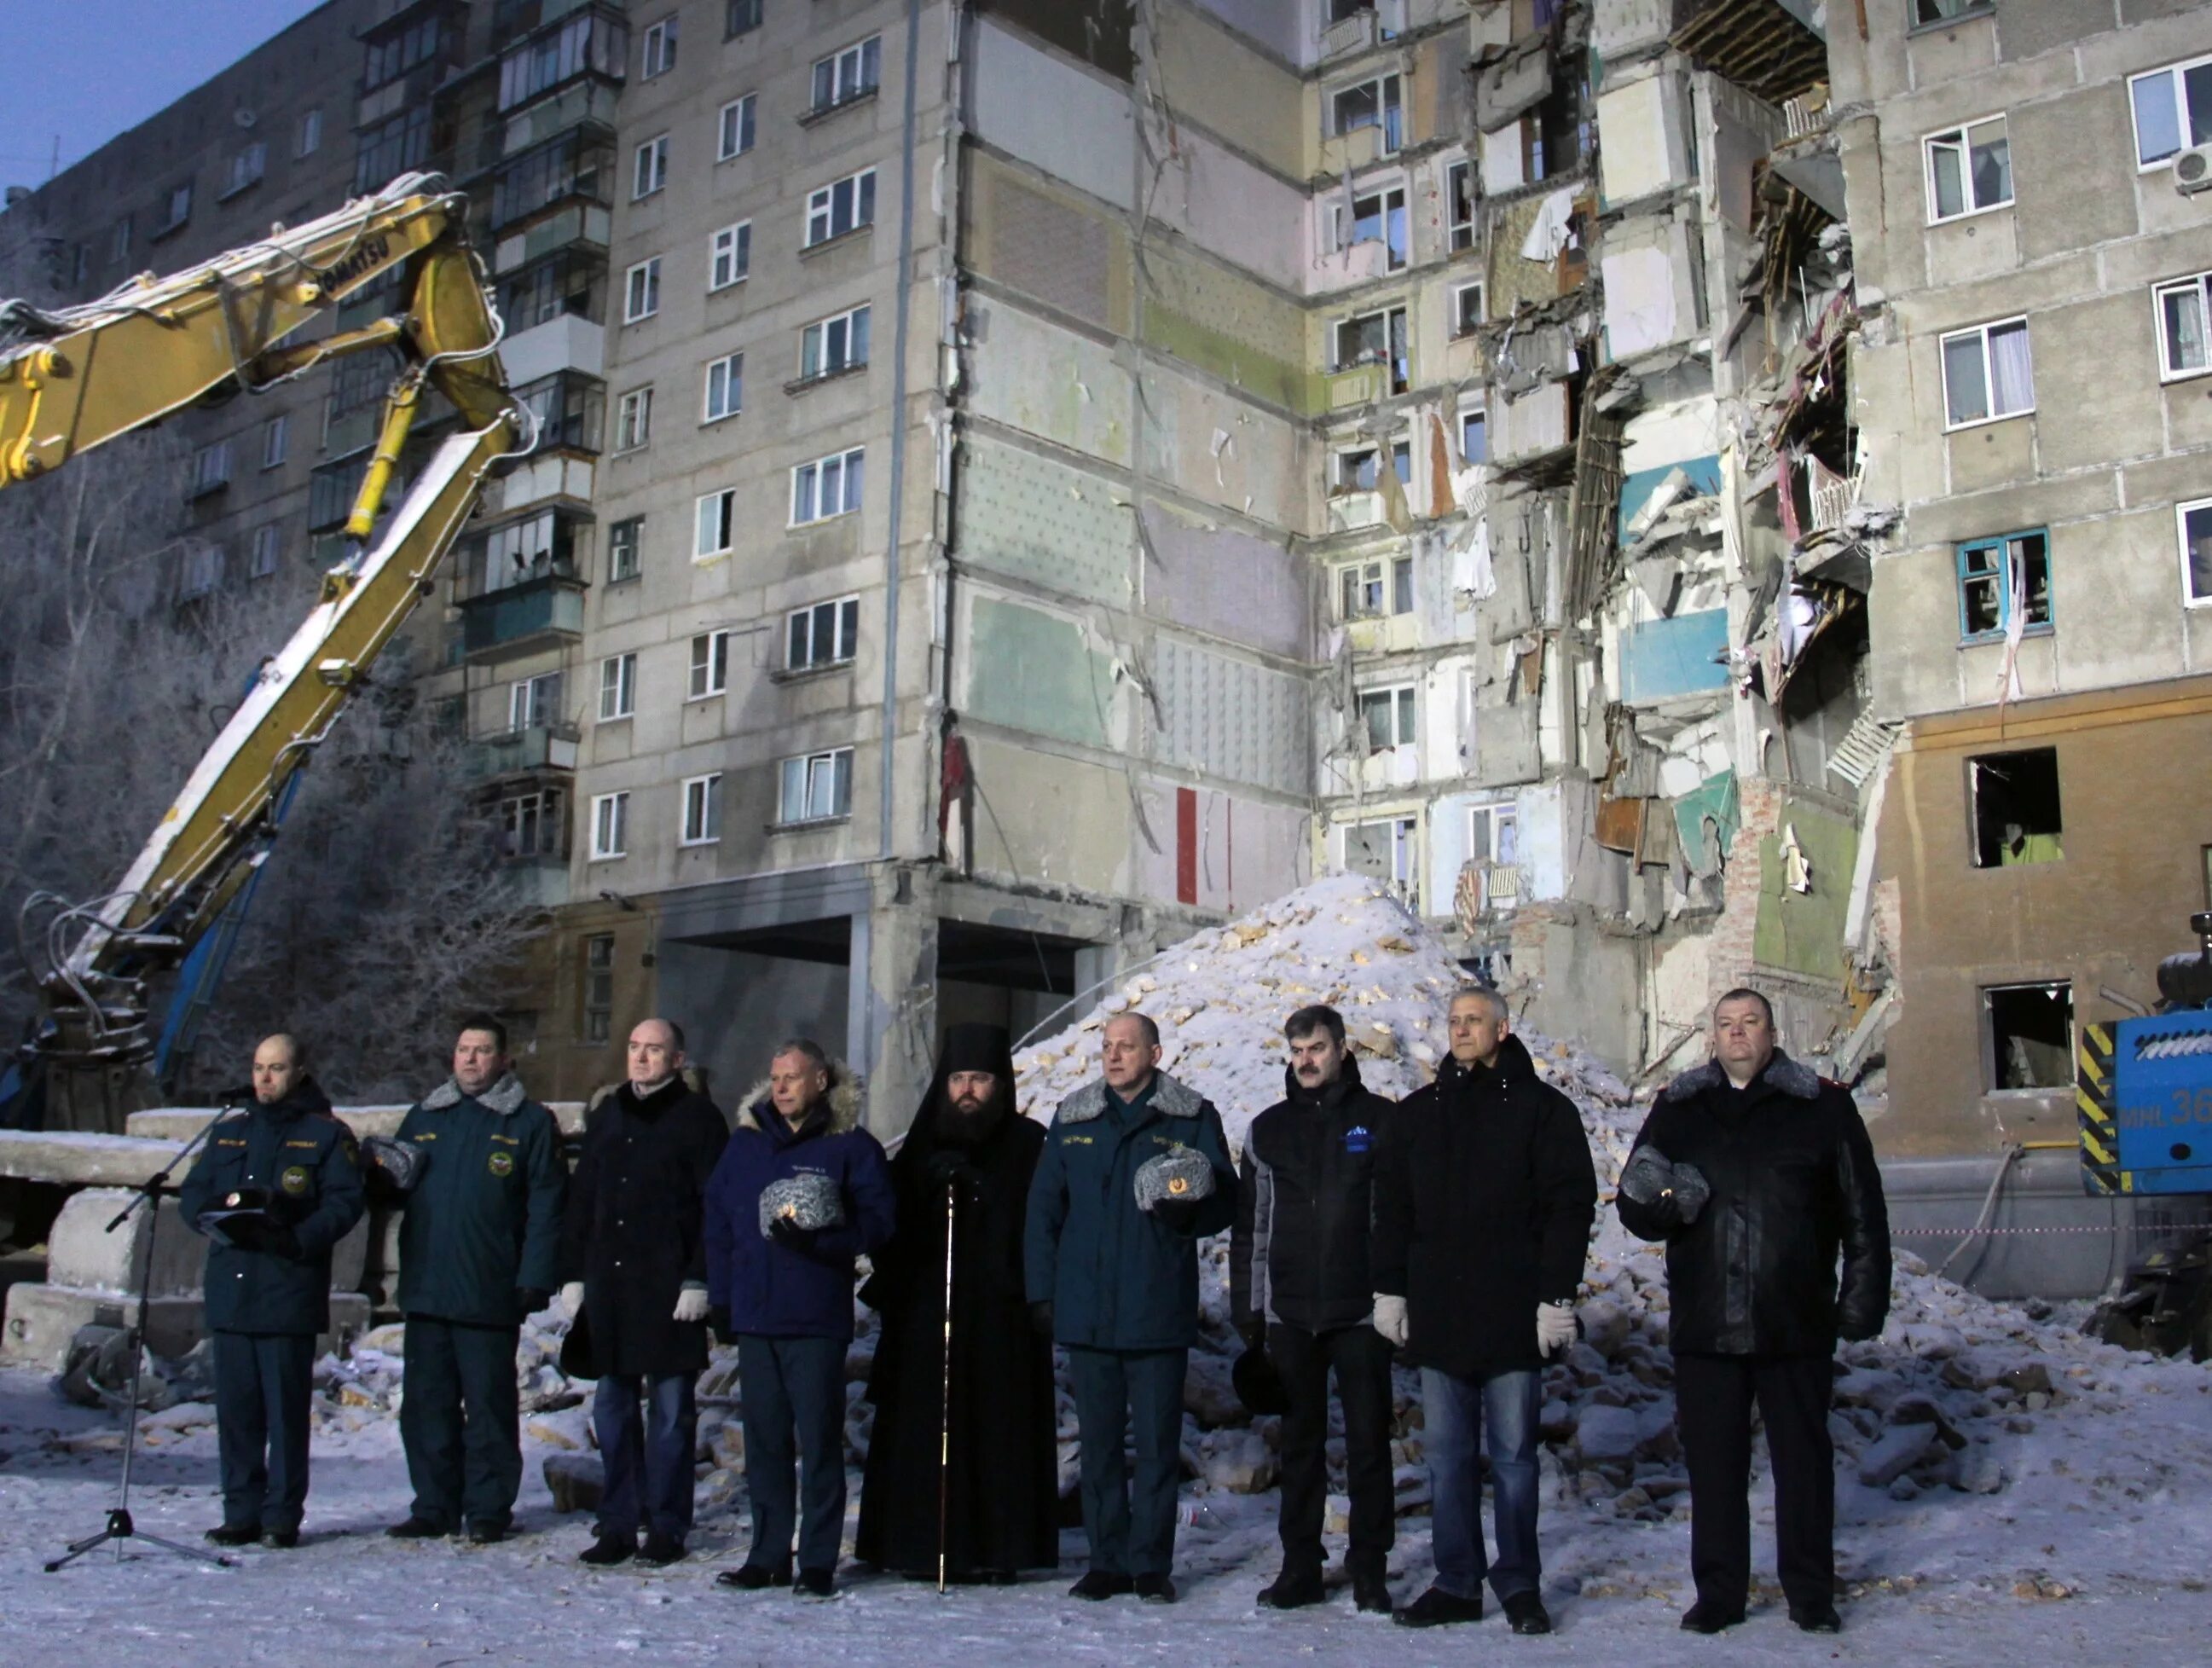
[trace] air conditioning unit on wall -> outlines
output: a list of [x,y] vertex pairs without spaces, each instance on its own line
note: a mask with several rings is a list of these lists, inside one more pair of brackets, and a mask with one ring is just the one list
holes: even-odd
[[2212,189],[2212,145],[2203,145],[2180,151],[2173,161],[2172,176],[2176,190],[2185,196]]

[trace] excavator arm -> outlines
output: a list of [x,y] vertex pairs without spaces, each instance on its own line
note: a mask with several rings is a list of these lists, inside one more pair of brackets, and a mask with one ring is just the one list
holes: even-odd
[[[136,1079],[154,1048],[146,1022],[146,977],[182,959],[268,855],[276,833],[271,807],[368,679],[376,659],[432,587],[495,462],[525,447],[530,420],[508,396],[496,351],[500,332],[462,229],[465,200],[431,176],[410,175],[335,214],[167,278],[143,277],[87,306],[48,313],[0,303],[0,490],[65,466],[74,456],[232,386],[259,388],[343,354],[392,346],[405,363],[386,397],[378,445],[347,524],[347,554],[325,575],[320,599],[209,748],[114,891],[92,903],[60,904],[47,922],[48,951],[41,980],[49,1019],[35,1047],[49,1070],[49,1127],[119,1129]],[[372,543],[383,501],[427,386],[445,396],[461,417]],[[356,291],[399,269],[404,314],[295,345],[288,340]]]

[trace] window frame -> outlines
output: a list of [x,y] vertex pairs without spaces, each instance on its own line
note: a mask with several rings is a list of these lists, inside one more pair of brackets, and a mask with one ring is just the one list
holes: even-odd
[[265,420],[262,427],[261,461],[259,466],[264,472],[282,467],[288,460],[289,414],[281,412]]
[[731,654],[736,633],[732,628],[718,628],[691,636],[690,657],[688,667],[686,703],[714,698],[727,693]]
[[2188,538],[2188,517],[2193,511],[2212,517],[2212,496],[2179,502],[2175,506],[2178,548],[2181,563],[2184,606],[2191,609],[2212,607],[2212,583],[2209,583],[2203,595],[2194,594]]
[[[1355,693],[1355,704],[1362,730],[1367,734],[1369,757],[1419,745],[1419,685],[1418,682],[1379,685],[1360,688]],[[1374,743],[1369,713],[1370,703],[1379,699],[1387,703],[1390,709],[1389,727],[1395,739],[1379,747]]]
[[635,717],[638,654],[634,649],[605,656],[599,661],[599,684],[597,712],[599,722],[616,722]]
[[[656,254],[634,264],[626,269],[624,276],[624,314],[623,322],[626,325],[641,323],[657,316],[659,310],[661,256]],[[642,310],[636,310],[638,281],[642,277],[645,298],[650,303]]]
[[[2063,977],[2049,979],[2017,979],[1975,984],[1984,1097],[2044,1097],[2066,1094],[2075,1088],[2080,1074],[2078,1047],[2082,1021],[2073,979]],[[2068,1018],[2068,1037],[2065,1052],[2069,1069],[2063,1083],[2004,1087],[2000,1081],[2003,1071],[1997,1056],[1997,1036],[1993,997],[2021,991],[2053,992],[2063,989]]]
[[[1338,563],[1332,570],[1334,604],[1340,623],[1390,618],[1414,612],[1413,557],[1410,555],[1371,555]],[[1372,588],[1380,600],[1375,608],[1349,606],[1348,585],[1364,593]],[[1400,608],[1401,588],[1407,606]]]
[[556,670],[514,679],[509,683],[508,734],[518,734],[539,726],[539,692],[541,686],[550,692],[544,705],[549,709],[542,721],[547,728],[559,722],[558,710],[564,678],[562,671]]
[[650,444],[653,386],[647,385],[625,392],[617,397],[617,416],[611,455],[620,456],[640,450]]
[[[784,671],[790,675],[803,675],[850,665],[856,660],[859,632],[859,594],[853,593],[787,611],[784,625]],[[816,617],[824,609],[830,610],[831,654],[826,658],[815,658]],[[793,660],[792,653],[796,630],[803,620],[805,626],[810,656],[803,664]]]
[[[867,368],[872,345],[872,304],[864,301],[842,311],[815,320],[801,326],[798,381],[809,384],[853,371]],[[842,324],[845,326],[846,357],[836,364],[818,363],[811,372],[807,366],[809,338],[816,338],[826,344],[831,326]],[[856,337],[861,343],[859,357],[854,356]],[[817,351],[817,359],[823,359],[826,350]]]
[[[777,764],[776,829],[787,829],[821,825],[850,819],[853,782],[857,774],[854,746],[848,745],[780,758]],[[801,766],[800,784],[802,811],[812,801],[813,771],[817,766],[827,767],[831,775],[830,795],[833,808],[823,813],[792,816],[788,794],[790,768],[795,764]],[[837,760],[842,758],[847,761],[844,774],[844,804],[837,807]]]
[[[1447,164],[1444,183],[1444,210],[1447,254],[1455,254],[1472,250],[1477,242],[1476,231],[1480,220],[1480,180],[1473,157]],[[1455,218],[1456,206],[1454,193],[1454,181],[1462,177],[1468,181],[1468,218],[1463,222]]]
[[[1364,241],[1378,241],[1385,249],[1385,273],[1396,273],[1407,270],[1411,264],[1413,235],[1407,184],[1401,176],[1363,192],[1355,187],[1350,194],[1350,202],[1338,201],[1332,208],[1337,249],[1346,252]],[[1370,200],[1377,204],[1376,220],[1381,235],[1372,239],[1361,238],[1356,228],[1366,218],[1358,212],[1360,204]],[[1394,206],[1404,240],[1402,250],[1393,247],[1391,235]]]
[[[681,785],[681,813],[678,849],[690,849],[716,844],[720,841],[721,787],[724,772],[714,771],[683,779]],[[697,816],[695,825],[695,794]]]
[[[716,113],[717,164],[739,158],[750,153],[757,145],[757,92],[749,92],[723,104]],[[734,149],[729,144],[733,136],[737,141]]]
[[764,0],[726,0],[725,9],[725,40],[757,31],[764,21]]
[[[2187,71],[2212,65],[2212,54],[2203,54],[2130,75],[2127,81],[2131,134],[2138,175],[2172,167],[2175,158],[2184,151],[2197,147],[2190,137],[2193,125],[2191,111],[2187,101]],[[2181,143],[2173,150],[2146,162],[2142,157],[2143,144],[2136,88],[2159,76],[2168,76],[2175,98],[2176,133]]]
[[[1921,136],[1926,227],[1949,225],[2016,205],[2017,186],[2009,150],[2009,131],[2007,112],[1998,111],[1950,125],[1944,129]],[[1956,140],[1961,168],[1960,181],[1966,199],[1971,203],[1974,192],[1972,175],[1973,131],[1994,123],[2005,125],[2007,198],[1985,204],[1976,203],[1949,215],[1940,211],[1935,164],[1938,144]]]
[[[2008,572],[2011,546],[2015,541],[2039,538],[2042,543],[2046,618],[2040,622],[2031,620],[2021,627],[2021,636],[2047,636],[2055,632],[2056,596],[2049,528],[2039,526],[1955,543],[1954,549],[1961,647],[2005,641],[2011,603]],[[1969,630],[1966,588],[1969,581],[1996,581],[1998,602],[1996,626],[1980,630]],[[1969,574],[1966,564],[1972,555],[1995,551],[2000,563],[1994,571]]]
[[[848,447],[793,466],[788,529],[815,526],[850,514],[857,514],[863,506],[860,497],[865,490],[865,445]],[[799,514],[800,478],[805,472],[813,472],[810,490],[810,500],[819,512],[821,496],[821,474],[823,466],[836,462],[840,468],[838,492],[842,507],[834,511],[811,514],[802,518]],[[853,487],[854,465],[857,460],[861,464],[860,489]]]
[[[2021,314],[1936,334],[1940,379],[1945,409],[1945,434],[1954,433],[2033,414],[2038,410],[2033,387],[2033,338],[2028,327],[2028,315]],[[1991,332],[2017,325],[2027,338],[2029,348],[2029,403],[2024,407],[2002,411],[1996,411],[1996,397],[1990,350]],[[1984,391],[1990,411],[1980,417],[1956,420],[1953,419],[1948,348],[1952,341],[1978,336]]]
[[[1338,850],[1340,862],[1349,870],[1348,848],[1353,837],[1364,830],[1382,828],[1390,830],[1391,873],[1385,884],[1402,887],[1418,897],[1420,874],[1420,819],[1417,812],[1345,821],[1337,825],[1340,833]],[[1401,855],[1404,861],[1405,874],[1397,873]]]
[[[1486,401],[1479,398],[1462,402],[1455,409],[1456,424],[1454,437],[1460,456],[1461,467],[1465,468],[1488,462]],[[1468,421],[1471,417],[1480,421],[1484,437],[1483,455],[1478,459],[1470,459],[1467,454],[1466,435]]]
[[[641,534],[646,517],[641,514],[610,522],[609,530],[607,583],[611,585],[635,581],[641,576]],[[626,566],[623,558],[626,551],[628,559]]]
[[[702,381],[702,426],[712,425],[743,415],[742,374],[744,355],[741,350],[720,356],[709,361],[705,368]],[[723,372],[725,393],[734,401],[718,412],[714,403],[716,372]]]
[[[745,282],[750,277],[750,234],[752,222],[750,217],[718,229],[711,234],[708,294],[714,294]],[[723,247],[725,239],[728,240],[727,256],[734,270],[731,277],[717,279],[726,252]]]
[[641,31],[640,81],[650,81],[673,70],[677,61],[679,13],[672,11]]
[[[1464,341],[1477,333],[1482,326],[1487,322],[1484,280],[1478,278],[1454,283],[1450,288],[1451,308],[1451,340]],[[1477,298],[1477,317],[1471,325],[1462,319],[1462,298],[1471,291]]]
[[1941,15],[1932,18],[1923,18],[1918,15],[1924,0],[1906,0],[1910,14],[1907,20],[1907,33],[1946,27],[1975,18],[1993,15],[1995,9],[1995,0],[1967,0],[1964,9],[1948,16]]
[[[2212,374],[2212,270],[2155,283],[2152,287],[2152,301],[2158,345],[2160,383],[2175,383]],[[2194,291],[2197,303],[2200,346],[2204,354],[2204,363],[2179,369],[2172,368],[2172,343],[2164,302],[2167,295]]]
[[617,860],[627,856],[628,810],[630,790],[616,790],[592,796],[590,843],[587,861],[595,862]]
[[[801,250],[811,250],[872,228],[875,223],[877,167],[872,165],[832,180],[808,192],[805,207],[805,235]],[[851,186],[853,222],[842,230],[836,229],[835,194],[839,186]],[[818,213],[828,228],[819,238],[814,234],[815,222]],[[860,218],[864,180],[866,184],[866,218]]]
[[[880,31],[811,61],[809,71],[809,116],[824,115],[879,93],[881,80],[882,34]],[[854,84],[848,90],[839,92],[847,58],[855,59]],[[830,96],[825,100],[819,96],[819,80],[825,67],[830,72]],[[858,78],[869,73],[871,57],[873,60],[873,78],[863,82]]]
[[665,132],[638,143],[633,149],[633,203],[644,201],[665,191],[668,177],[671,134]]
[[272,576],[276,572],[281,558],[281,533],[277,523],[269,522],[257,527],[251,536],[247,577],[252,580]]
[[[1377,155],[1395,155],[1404,149],[1406,105],[1403,71],[1378,70],[1328,88],[1326,93],[1329,137],[1341,137],[1370,125],[1381,131]],[[1362,122],[1350,127],[1343,126],[1339,106],[1343,97],[1364,87],[1374,88],[1377,116],[1372,123]],[[1389,90],[1393,82],[1396,87],[1396,135],[1393,139]]]
[[[695,502],[693,560],[695,563],[713,560],[729,555],[734,547],[734,488],[724,488],[696,496]],[[709,503],[719,504],[720,536],[722,542],[715,548],[702,548],[702,541],[705,534],[705,511]]]
[[317,106],[301,113],[296,125],[294,155],[295,160],[303,159],[315,153],[321,145],[324,113],[322,107]]

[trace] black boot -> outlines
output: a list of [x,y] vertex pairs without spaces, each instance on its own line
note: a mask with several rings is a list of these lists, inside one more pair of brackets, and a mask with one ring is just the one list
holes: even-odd
[[643,1561],[656,1568],[665,1567],[681,1560],[687,1555],[684,1542],[677,1537],[650,1530],[647,1534],[639,1555]]
[[1130,1576],[1116,1573],[1094,1569],[1088,1572],[1070,1587],[1069,1596],[1091,1601],[1101,1601],[1130,1593],[1134,1588]]
[[226,1525],[205,1531],[204,1538],[215,1544],[226,1547],[236,1547],[254,1543],[261,1538],[263,1531],[258,1525]]
[[1841,1631],[1841,1618],[1832,1604],[1825,1601],[1817,1600],[1806,1604],[1791,1603],[1787,1608],[1790,1621],[1802,1630],[1819,1634],[1834,1634]]
[[1393,1602],[1383,1570],[1356,1570],[1352,1577],[1355,1608],[1361,1612],[1388,1615],[1393,1610]]
[[296,1528],[288,1529],[273,1528],[265,1531],[262,1538],[263,1543],[273,1549],[285,1550],[296,1549],[300,1542],[300,1532]]
[[759,1591],[773,1586],[788,1586],[791,1582],[791,1572],[787,1565],[777,1567],[757,1564],[749,1561],[732,1570],[721,1571],[715,1578],[717,1584],[745,1591]]
[[1272,1584],[1257,1594],[1257,1603],[1263,1607],[1283,1610],[1300,1608],[1322,1603],[1325,1597],[1323,1583],[1318,1572],[1285,1567]]
[[1138,1575],[1133,1582],[1133,1592],[1141,1600],[1151,1604],[1169,1604],[1176,1602],[1177,1592],[1170,1576],[1164,1574]]
[[1682,1629],[1703,1635],[1713,1635],[1744,1621],[1743,1609],[1727,1609],[1712,1601],[1699,1598],[1682,1615],[1680,1625]]
[[579,1561],[586,1565],[602,1568],[614,1567],[626,1561],[635,1555],[636,1549],[634,1539],[629,1536],[602,1533],[597,1537],[592,1545],[579,1554]]
[[389,1537],[405,1539],[435,1538],[444,1537],[453,1533],[450,1525],[438,1524],[419,1516],[410,1514],[405,1520],[388,1528],[386,1532]]
[[1462,1598],[1432,1586],[1410,1605],[1395,1612],[1393,1619],[1401,1625],[1416,1628],[1479,1622],[1484,1611],[1480,1597]]
[[834,1571],[828,1568],[801,1568],[793,1584],[794,1592],[798,1596],[814,1598],[830,1598],[834,1592]]
[[1547,1635],[1552,1631],[1551,1619],[1538,1594],[1533,1591],[1514,1593],[1502,1601],[1502,1606],[1513,1633],[1521,1635]]

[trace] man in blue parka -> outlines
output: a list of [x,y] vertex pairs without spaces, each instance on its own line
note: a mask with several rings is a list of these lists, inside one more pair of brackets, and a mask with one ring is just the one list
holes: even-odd
[[[1057,1109],[1030,1190],[1025,1240],[1026,1292],[1037,1326],[1066,1350],[1081,1434],[1080,1495],[1091,1565],[1071,1594],[1094,1601],[1130,1592],[1158,1604],[1175,1601],[1171,1569],[1185,1367],[1198,1325],[1197,1239],[1231,1226],[1237,1184],[1218,1111],[1200,1095],[1158,1068],[1162,1052],[1157,1025],[1143,1014],[1119,1014],[1103,1026],[1102,1078],[1079,1089]],[[1123,1434],[1134,1422],[1134,1492],[1123,1466]]]
[[[409,1111],[395,1137],[416,1172],[404,1182],[398,1301],[404,1318],[404,1381],[399,1426],[415,1495],[409,1517],[386,1532],[402,1539],[450,1535],[465,1524],[471,1543],[499,1542],[509,1528],[522,1474],[516,1355],[522,1318],[544,1306],[560,1283],[560,1242],[568,1178],[559,1128],[551,1111],[529,1097],[510,1068],[504,1025],[487,1014],[465,1019],[453,1050],[452,1077]],[[372,1161],[389,1172],[380,1142]]]
[[264,1537],[278,1549],[296,1546],[307,1486],[312,1373],[316,1337],[327,1330],[332,1248],[362,1215],[364,1197],[356,1142],[307,1072],[304,1052],[295,1038],[282,1033],[265,1038],[254,1052],[251,1106],[219,1120],[179,1190],[184,1220],[215,1240],[206,1261],[204,1302],[215,1375],[223,1522],[206,1537],[222,1545],[243,1545]]

